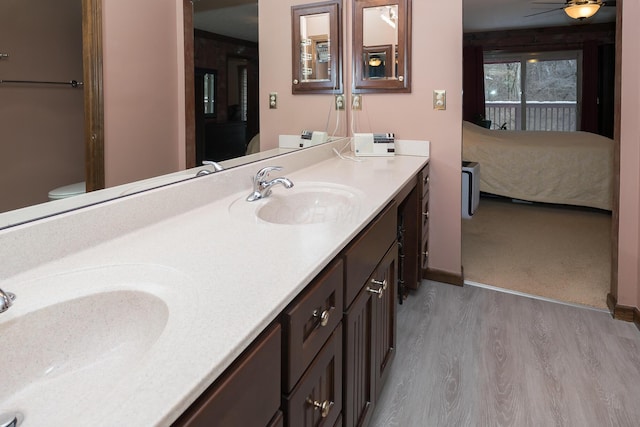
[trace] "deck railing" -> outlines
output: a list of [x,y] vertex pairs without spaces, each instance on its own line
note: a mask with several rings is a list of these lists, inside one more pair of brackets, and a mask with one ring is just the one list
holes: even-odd
[[520,102],[503,102],[487,101],[485,104],[485,118],[492,121],[491,129],[498,129],[502,127],[511,130],[531,130],[554,131],[573,131],[577,130],[577,104],[574,102],[528,102],[526,105],[526,115],[525,119],[526,126],[522,126],[523,121],[522,112],[522,107]]

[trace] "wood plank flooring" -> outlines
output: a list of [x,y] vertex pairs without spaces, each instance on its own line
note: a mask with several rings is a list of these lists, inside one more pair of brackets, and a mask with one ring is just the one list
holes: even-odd
[[397,352],[390,376],[374,412],[371,427],[490,426],[640,426],[640,331],[632,324],[612,319],[607,313],[514,295],[471,286],[460,287],[425,281],[419,290],[410,296],[398,310],[398,331]]

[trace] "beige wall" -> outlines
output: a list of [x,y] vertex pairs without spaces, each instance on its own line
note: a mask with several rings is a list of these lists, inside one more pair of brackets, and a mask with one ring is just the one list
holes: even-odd
[[[28,84],[6,84],[0,84],[0,212],[6,211],[47,201],[48,192],[57,187],[84,181],[83,100],[83,89],[66,86],[47,86]],[[34,0],[29,2],[15,1],[3,2],[0,8],[0,53],[7,53],[9,57],[0,60],[0,79],[11,80],[82,81],[82,20],[80,0]]]
[[640,307],[640,167],[640,81],[638,77],[640,73],[640,55],[637,44],[640,39],[640,28],[634,20],[640,15],[640,3],[636,1],[623,3],[622,46],[622,95],[621,99],[622,107],[621,119],[620,206],[619,256],[618,275],[618,304],[625,306],[631,306]]
[[[461,245],[460,198],[461,172],[462,16],[462,0],[443,2],[413,2],[413,73],[411,94],[363,95],[363,112],[356,114],[356,132],[394,132],[399,139],[426,139],[431,141],[430,240],[430,267],[458,275],[461,269]],[[291,95],[291,32],[281,30],[290,26],[290,7],[306,1],[286,0],[259,0],[260,12],[261,140],[265,148],[275,146],[278,133],[297,133],[303,128],[324,128],[328,107],[333,103],[330,95]],[[435,88],[447,90],[447,111],[432,110],[432,92]],[[268,110],[268,92],[279,92],[279,106],[278,110]],[[347,25],[345,33],[345,58],[351,58],[351,26]],[[345,88],[350,88],[350,59],[344,71]],[[351,2],[345,0],[343,12],[350,22]]]
[[[338,115],[333,108],[333,95],[291,95],[292,78],[291,25],[291,6],[310,3],[306,0],[259,0],[259,15],[260,99],[260,134],[261,150],[278,147],[278,134],[299,134],[303,129],[316,130],[325,130],[329,121],[328,132],[332,135],[336,124],[336,117],[340,118],[337,135],[346,135],[346,114],[343,110]],[[278,92],[278,109],[269,109],[268,98],[270,92]]]
[[174,0],[139,0],[134,2],[123,0],[103,1],[105,137],[105,175],[107,187],[168,173],[183,169],[185,164],[184,74],[184,48],[182,2]]

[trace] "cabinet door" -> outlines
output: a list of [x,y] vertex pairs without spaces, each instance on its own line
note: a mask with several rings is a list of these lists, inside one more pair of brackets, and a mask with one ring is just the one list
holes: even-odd
[[281,353],[281,328],[279,324],[274,324],[265,331],[226,372],[206,391],[194,403],[176,422],[172,427],[223,427],[230,426],[263,427],[269,424],[280,407]]
[[399,295],[405,295],[403,287],[414,290],[419,288],[421,278],[420,257],[421,235],[421,211],[420,200],[422,197],[422,187],[418,188],[414,188],[398,207],[398,232],[399,254],[398,276],[400,289]]
[[343,411],[344,427],[366,426],[369,422],[373,411],[374,402],[373,363],[372,343],[373,337],[372,329],[373,303],[372,295],[365,286],[354,300],[348,311],[343,318],[345,330],[344,349],[344,400]]
[[428,258],[429,254],[428,252],[429,218],[429,180],[430,182],[429,173],[429,165],[427,164],[420,173],[420,180],[422,183],[421,211],[420,213],[421,217],[421,251],[420,253],[421,259],[420,263],[422,272],[421,276],[425,279],[425,272],[428,267]]
[[375,398],[377,399],[388,376],[390,365],[395,355],[396,339],[396,292],[394,292],[397,272],[397,251],[392,247],[383,258],[371,279],[369,286],[373,288],[377,285],[382,292],[372,300],[373,320],[373,351]]
[[286,409],[286,427],[325,427],[334,426],[341,413],[342,406],[342,327],[340,323],[300,380],[291,394],[283,397],[283,403]]

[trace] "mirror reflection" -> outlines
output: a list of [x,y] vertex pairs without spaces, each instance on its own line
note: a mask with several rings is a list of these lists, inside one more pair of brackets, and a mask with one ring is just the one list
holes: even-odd
[[302,82],[307,82],[315,80],[329,80],[331,68],[330,57],[330,41],[329,36],[330,26],[329,13],[321,13],[323,14],[309,15],[300,17],[300,73],[298,77]]
[[398,79],[398,4],[365,8],[363,11],[363,48],[362,59],[363,75],[364,79]]
[[354,0],[353,7],[353,93],[369,93],[410,92],[411,50],[411,0]]
[[334,0],[308,5],[292,6],[292,94],[307,93],[338,93],[342,92],[341,49],[341,1]]
[[[2,114],[3,141],[12,141],[2,145],[0,175],[0,228],[170,183],[195,177],[197,170],[178,171],[168,175],[153,176],[128,184],[114,186],[107,189],[49,202],[49,191],[59,189],[84,193],[83,183],[86,168],[83,129],[82,96],[87,87],[50,86],[38,89],[34,86],[1,84],[0,108],[12,114]],[[202,108],[204,124],[208,121],[217,125],[233,122],[230,127],[245,126],[241,140],[242,150],[238,150],[236,157],[223,161],[223,165],[227,168],[286,152],[292,148],[276,149],[261,153],[259,143],[257,39],[258,15],[257,0],[236,0],[230,1],[202,0],[194,4],[193,20],[185,18],[185,28],[191,28],[218,35],[227,42],[240,40],[226,53],[215,52],[205,55],[219,60],[212,68],[205,63],[202,97],[194,100],[196,108]],[[13,78],[70,81],[83,79],[82,55],[83,37],[82,31],[83,7],[98,0],[33,0],[28,3],[14,2],[0,4],[0,53],[8,53],[0,57],[0,80]],[[49,116],[63,112],[61,105],[73,104],[72,113],[66,115],[65,130],[47,128],[49,123],[63,124],[61,120]],[[13,114],[22,113],[28,100],[33,106],[22,120]],[[48,67],[29,67],[29,58],[36,58]],[[193,154],[199,156],[196,165],[208,157],[205,149]],[[60,170],[57,177],[40,175],[50,169]],[[253,43],[256,54],[250,56],[244,42]],[[32,32],[29,38],[16,33],[22,28]],[[59,38],[56,34],[56,26],[66,29]],[[65,142],[65,148],[52,140],[54,136]],[[52,106],[45,108],[45,100],[54,97]],[[9,131],[19,125],[29,132]],[[29,40],[38,40],[38,46],[27,46]],[[14,68],[21,63],[27,64],[22,69]],[[59,163],[58,158],[64,158],[66,163]],[[243,80],[243,71],[248,77]],[[232,34],[228,30],[241,32]]]

